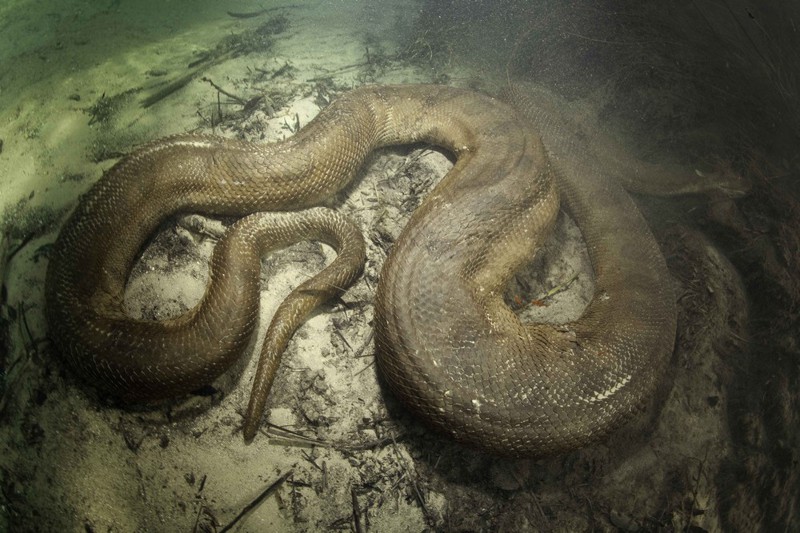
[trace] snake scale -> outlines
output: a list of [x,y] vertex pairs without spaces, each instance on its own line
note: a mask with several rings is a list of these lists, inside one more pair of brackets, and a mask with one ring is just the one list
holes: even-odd
[[[345,217],[317,206],[349,183],[370,152],[382,146],[422,142],[438,146],[454,155],[455,164],[416,211],[398,238],[382,270],[375,301],[376,363],[390,389],[422,420],[458,440],[498,455],[541,456],[572,450],[604,436],[629,418],[654,391],[671,357],[676,328],[676,313],[665,261],[643,218],[622,186],[604,176],[551,109],[538,108],[512,92],[508,95],[516,108],[488,95],[444,86],[409,85],[358,88],[339,97],[291,139],[264,145],[207,136],[179,135],[148,143],[121,160],[82,198],[54,244],[46,281],[47,315],[51,337],[71,367],[93,385],[127,401],[149,401],[184,394],[214,380],[246,349],[258,318],[259,256],[269,249],[303,239],[318,239],[335,247],[339,255],[324,271],[293,292],[277,310],[262,351],[243,430],[248,440],[256,433],[280,355],[295,330],[313,308],[341,291],[359,275],[364,261],[363,236]],[[199,304],[180,317],[163,321],[135,320],[125,314],[123,302],[128,273],[147,240],[166,217],[183,211],[242,217],[216,246],[211,262],[209,288]],[[501,298],[510,276],[542,246],[562,201],[585,237],[596,280],[596,294],[579,320],[561,326],[522,323]]]

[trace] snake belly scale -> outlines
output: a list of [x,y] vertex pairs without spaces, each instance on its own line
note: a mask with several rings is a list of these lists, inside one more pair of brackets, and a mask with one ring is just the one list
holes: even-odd
[[[120,161],[83,197],[54,244],[46,282],[47,316],[52,339],[72,368],[97,387],[129,401],[147,401],[188,393],[220,376],[246,348],[257,321],[259,257],[265,250],[301,239],[318,239],[335,247],[337,259],[287,298],[274,318],[263,347],[244,427],[246,439],[256,434],[280,355],[294,331],[316,305],[340,292],[358,276],[364,260],[363,236],[345,217],[316,206],[348,184],[371,151],[382,146],[423,142],[441,147],[455,156],[454,166],[418,208],[398,238],[382,270],[375,301],[377,365],[390,389],[425,422],[458,440],[498,455],[539,456],[572,450],[608,434],[632,415],[657,386],[672,353],[676,324],[674,301],[665,262],[649,229],[627,193],[591,168],[543,145],[539,136],[558,135],[558,125],[526,108],[528,119],[499,99],[447,86],[361,87],[339,97],[296,135],[280,143],[261,145],[206,136],[180,135],[148,143]],[[148,238],[166,217],[183,211],[243,217],[214,249],[207,292],[199,304],[180,317],[159,322],[131,319],[122,308],[128,273]],[[579,320],[560,326],[522,323],[502,300],[503,289],[517,268],[537,251],[554,221],[561,198],[585,237],[596,278],[596,294]]]

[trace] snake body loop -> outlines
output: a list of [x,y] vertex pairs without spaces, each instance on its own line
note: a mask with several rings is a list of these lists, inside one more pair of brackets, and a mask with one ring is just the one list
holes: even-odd
[[[455,165],[412,216],[384,265],[376,295],[377,364],[393,392],[426,422],[461,441],[497,454],[538,456],[569,450],[601,437],[626,420],[653,391],[669,359],[675,335],[675,310],[664,259],[637,208],[619,185],[604,178],[560,130],[552,116],[521,106],[528,119],[502,101],[477,93],[443,86],[360,87],[336,100],[295,136],[277,144],[264,145],[185,134],[147,144],[116,164],[82,199],[55,242],[46,282],[47,314],[51,335],[71,366],[95,385],[127,400],[150,400],[186,393],[218,377],[246,347],[257,318],[258,255],[265,249],[298,237],[321,239],[337,248],[340,254],[310,289],[294,291],[275,318],[262,354],[245,425],[245,436],[251,439],[257,429],[280,353],[309,310],[353,282],[363,264],[364,248],[357,231],[340,216],[316,209],[294,214],[246,216],[215,249],[207,296],[184,316],[161,322],[134,320],[122,311],[127,275],[146,240],[166,217],[181,212],[243,216],[262,211],[295,211],[317,205],[347,185],[372,149],[388,145],[423,142],[440,146],[455,155]],[[597,294],[579,320],[562,326],[523,324],[503,302],[502,293],[512,273],[539,248],[559,210],[559,193],[585,237],[596,276]]]

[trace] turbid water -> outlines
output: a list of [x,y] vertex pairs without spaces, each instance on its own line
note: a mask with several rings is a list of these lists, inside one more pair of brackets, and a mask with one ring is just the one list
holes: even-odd
[[[798,263],[797,154],[789,149],[796,110],[790,98],[794,71],[790,63],[792,6],[753,9],[734,1],[716,7],[643,5],[614,10],[587,3],[362,1],[291,4],[182,2],[4,2],[0,12],[0,179],[3,218],[0,314],[0,530],[203,531],[235,522],[241,531],[576,530],[785,530],[797,523],[796,419]],[[564,456],[534,461],[508,461],[463,448],[418,423],[381,384],[374,364],[373,305],[380,267],[415,208],[453,164],[448,155],[425,146],[381,150],[369,158],[353,185],[327,202],[354,220],[368,240],[365,273],[349,291],[314,314],[292,339],[267,404],[262,432],[247,446],[240,432],[256,358],[248,355],[209,387],[175,401],[150,407],[122,405],[75,378],[48,337],[44,314],[44,279],[50,245],[78,197],[123,155],[143,143],[174,133],[203,133],[267,143],[293,136],[337,96],[363,84],[440,83],[495,94],[512,79],[540,84],[561,97],[587,143],[596,124],[635,157],[651,164],[682,164],[703,175],[720,170],[741,174],[752,187],[747,196],[730,192],[673,199],[635,198],[667,261],[678,310],[677,340],[668,375],[651,408],[609,439]],[[158,320],[182,313],[205,292],[208,256],[229,221],[190,216],[165,224],[142,253],[126,288],[125,305],[131,316]],[[565,323],[578,317],[595,291],[589,255],[575,224],[562,213],[542,253],[511,282],[504,299],[525,320]],[[304,243],[266,257],[262,263],[261,318],[255,352],[270,318],[287,293],[333,260],[330,248]],[[264,500],[249,507],[274,482],[279,482]]]

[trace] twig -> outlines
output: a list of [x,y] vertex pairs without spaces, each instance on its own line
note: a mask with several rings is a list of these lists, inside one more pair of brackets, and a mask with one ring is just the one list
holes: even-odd
[[[276,435],[275,433],[261,431],[272,439],[281,440],[274,444],[289,446],[316,446],[324,448],[331,448],[343,452],[349,452],[360,451],[383,447],[391,443],[399,441],[405,438],[405,434],[401,433],[383,438],[373,440],[358,444],[352,444],[352,439],[345,442],[331,442],[318,438],[308,437],[299,433],[268,422],[266,422],[268,429],[277,430],[285,433],[289,435]],[[305,457],[310,460],[308,456]]]
[[396,435],[392,435],[382,438],[373,440],[360,444],[356,444],[340,446],[334,446],[334,449],[343,452],[350,452],[363,451],[378,448],[382,448],[388,445],[404,439],[406,434],[401,433]]
[[[364,342],[355,353],[354,356],[356,358],[362,358],[363,354],[367,347],[372,342],[374,335],[374,331],[375,330],[371,329],[366,340]],[[371,356],[371,354],[366,356],[367,357]]]
[[316,462],[313,457],[312,457],[304,450],[301,451],[301,452],[303,456],[306,460],[307,461],[321,472],[323,472],[323,468],[319,466]]
[[200,79],[208,83],[219,92],[227,96],[235,101],[241,105],[246,105],[248,101],[229,92],[228,92],[221,87],[214,83],[209,77],[204,77]]
[[538,498],[535,493],[532,493],[533,502],[545,524],[549,524],[550,521],[543,509]]
[[365,61],[359,63],[351,64],[347,65],[323,75],[312,78],[305,80],[308,82],[313,82],[324,81],[329,79],[336,75],[341,74],[354,69],[370,65],[370,61]]
[[566,281],[552,288],[545,293],[542,297],[535,300],[541,302],[567,290],[577,278],[578,274],[576,273]]
[[190,70],[188,73],[168,83],[160,89],[152,93],[141,101],[141,106],[146,109],[182,88],[195,78],[202,70],[219,64],[230,58],[233,52],[228,51],[217,55],[212,54],[189,65]]
[[[289,72],[294,68],[287,60],[284,65],[272,73],[270,75],[270,79],[274,79]],[[270,74],[260,69],[256,69],[265,74]]]
[[227,14],[232,17],[237,18],[243,19],[248,18],[253,18],[259,16],[263,14],[268,10],[265,9],[251,12],[237,12],[227,11]]
[[249,512],[260,504],[291,476],[293,475],[293,470],[289,470],[268,487],[251,502],[243,508],[237,516],[226,526],[219,530],[219,533],[224,533],[231,530],[231,528]]
[[704,476],[704,468],[708,458],[709,453],[709,449],[706,449],[705,457],[699,464],[698,471],[692,491],[692,498],[691,507],[688,514],[688,518],[686,528],[685,530],[688,531],[698,502],[698,495],[700,491],[700,484],[701,480]]
[[[3,232],[0,236],[0,290],[3,290],[5,283],[5,272],[8,263],[15,252],[11,251],[10,240],[9,234],[7,232]],[[5,302],[0,299],[0,306]]]
[[351,486],[351,499],[353,512],[352,513],[354,523],[355,533],[363,533],[363,529],[361,523],[361,514],[356,492],[355,486]]
[[202,114],[200,110],[196,110],[196,114],[202,121],[213,129],[214,127],[213,121],[210,120],[203,115]]
[[237,12],[227,11],[227,14],[232,17],[241,19],[252,18],[265,14],[269,12],[284,9],[294,9],[299,8],[302,6],[297,4],[291,4],[293,5],[271,7],[249,12]]
[[163,99],[187,85],[197,74],[198,70],[194,70],[172,81],[163,87],[141,101],[141,106],[144,108],[148,108]]
[[361,369],[355,373],[355,377],[359,375],[371,367],[375,364],[375,360],[374,359],[371,361]]
[[353,352],[353,348],[341,332],[337,329],[335,330],[334,330],[337,335],[343,342],[347,347],[350,352]]
[[221,525],[217,522],[216,518],[210,509],[204,505],[201,505],[200,509],[199,509],[197,514],[195,523],[192,530],[193,533],[197,533],[200,529],[200,521],[201,517],[205,517],[211,521],[211,525],[215,528]]
[[36,232],[30,232],[21,239],[13,248],[10,243],[10,238],[8,234],[4,234],[3,238],[0,242],[0,260],[5,264],[9,263],[17,253],[29,243],[36,236]]
[[426,504],[424,496],[418,485],[416,478],[410,471],[407,462],[400,452],[397,446],[396,439],[392,436],[393,444],[392,449],[407,476],[415,497],[422,511],[423,515],[428,523],[432,523],[432,516]]

